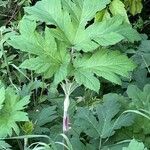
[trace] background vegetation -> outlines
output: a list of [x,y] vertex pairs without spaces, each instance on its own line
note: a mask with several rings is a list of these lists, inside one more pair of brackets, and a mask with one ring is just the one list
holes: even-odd
[[[94,0],[92,3],[88,0],[72,0],[76,3],[78,11],[72,9],[70,0],[57,0],[62,2],[60,9],[56,0],[44,0],[40,1],[36,0],[0,0],[0,149],[15,150],[60,150],[62,149],[75,150],[145,150],[150,149],[150,49],[150,0]],[[84,12],[86,17],[80,18],[80,22],[75,18],[76,14],[80,16],[80,8]],[[71,101],[65,117],[64,113],[64,106],[68,105],[68,100]],[[61,6],[65,10],[61,17]],[[68,122],[63,125],[64,116]],[[73,30],[77,28],[78,34]],[[84,32],[88,32],[89,38]],[[68,16],[72,16],[70,21]],[[77,37],[75,41],[73,37]]]

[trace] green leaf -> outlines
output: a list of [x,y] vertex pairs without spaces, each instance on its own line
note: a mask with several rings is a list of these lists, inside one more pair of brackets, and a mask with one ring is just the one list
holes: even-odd
[[1,59],[3,54],[1,50],[0,52],[0,57]]
[[143,7],[142,0],[125,0],[125,3],[126,7],[129,7],[129,10],[130,12],[133,16],[139,13],[141,13]]
[[107,94],[109,95],[105,95],[103,99],[104,101],[104,103],[102,104],[98,104],[96,107],[96,112],[93,112],[91,111],[87,108],[82,108],[78,109],[77,114],[75,117],[76,118],[75,123],[75,125],[79,127],[81,130],[82,131],[88,135],[93,138],[106,138],[112,136],[115,132],[115,130],[119,129],[123,126],[130,126],[133,122],[133,116],[130,114],[123,114],[117,117],[114,117],[119,113],[120,107],[120,105],[117,100],[119,96],[115,94]]
[[133,77],[134,81],[135,79],[135,83],[140,89],[144,89],[143,88],[146,84],[150,84],[150,78],[148,77],[147,76],[148,71],[147,68],[142,68],[144,69],[138,69],[134,72]]
[[31,20],[28,20],[25,15],[20,22],[19,25],[19,27],[20,33],[26,36],[30,36],[32,32],[33,34],[36,28],[36,22],[34,21],[33,20],[31,24]]
[[150,115],[150,91],[149,93],[150,89],[150,84],[148,84],[144,86],[143,91],[139,89],[136,85],[129,85],[127,91],[127,93],[129,97],[131,100],[130,104],[129,105],[132,110],[131,111],[133,110],[134,113],[134,110],[137,115],[137,119],[136,117],[135,123],[133,127],[133,130],[136,132],[141,134],[141,130],[142,128],[142,132],[144,135],[148,135],[150,132],[150,127],[149,129],[150,123],[150,119],[149,121]]
[[149,60],[150,56],[150,40],[143,40],[140,45],[138,49],[138,50],[133,57],[134,61],[141,67],[139,68],[146,68],[144,67],[148,68],[150,65],[150,58]]
[[97,13],[95,17],[95,22],[100,22],[104,20],[109,19],[111,18],[110,14],[106,8],[98,12]]
[[49,131],[49,129],[43,125],[50,123],[56,119],[57,118],[56,111],[56,106],[51,106],[45,105],[44,108],[37,108],[38,111],[34,112],[36,111],[31,111],[30,114],[30,119],[31,117],[33,121],[36,122],[34,129],[34,133],[39,134],[41,134],[45,132],[45,131]]
[[68,64],[64,64],[60,66],[60,67],[55,74],[54,79],[54,84],[56,85],[62,81],[63,80],[67,78],[68,72]]
[[4,141],[2,140],[0,140],[0,150],[5,150],[3,149],[10,150],[11,150],[11,146]]
[[[57,29],[51,29],[52,34],[57,38],[62,41],[65,41],[69,46],[74,45],[80,49],[87,49],[86,51],[88,51],[88,49],[94,49],[97,47],[97,44],[91,41],[89,37],[83,33],[85,26],[87,23],[87,21],[91,20],[95,15],[98,10],[101,10],[106,7],[106,6],[110,1],[111,0],[100,1],[96,0],[92,1],[88,0],[79,1],[75,0],[74,1],[68,0],[63,1],[63,5],[61,5],[61,0],[55,1],[56,0],[52,0],[49,2],[48,0],[44,0],[39,2],[34,6],[25,8],[25,11],[33,16],[37,19],[42,21],[56,25]],[[87,43],[90,42],[90,44],[88,45],[83,44],[78,41],[77,41],[82,35],[82,39],[86,38]],[[62,7],[66,8],[63,11]]]
[[[96,75],[104,78],[112,82],[117,84],[121,84],[121,80],[120,80],[119,76],[128,77],[129,75],[129,71],[132,71],[135,67],[135,66],[131,60],[126,56],[117,51],[111,51],[113,52],[104,49],[100,49],[91,55],[85,55],[81,58],[79,58],[74,62],[75,72],[75,78],[78,83],[80,83],[79,82],[83,84],[87,87],[96,91],[98,91],[98,88],[99,86],[94,76],[92,77],[93,74],[97,74]],[[94,85],[90,83],[93,82],[94,84]],[[82,79],[78,79],[81,78],[82,76]],[[91,80],[88,79],[90,78]],[[92,87],[95,86],[94,88]]]
[[[89,0],[83,0],[81,1],[77,0],[73,0],[73,3],[71,3],[71,0],[65,0],[64,3],[66,3],[66,4],[68,8],[67,8],[70,12],[71,13],[76,15],[78,17],[76,17],[79,23],[80,28],[81,27],[84,27],[87,23],[87,21],[90,21],[95,16],[96,12],[101,10],[105,8],[108,3],[109,5],[110,1],[111,0],[98,0],[100,1],[96,0],[91,1]],[[76,8],[75,6],[76,4]]]
[[101,22],[98,22],[90,26],[85,31],[89,38],[95,41],[101,45],[102,46],[114,45],[115,44],[119,42],[124,39],[131,41],[129,42],[134,42],[136,40],[140,40],[140,38],[137,32],[133,29],[132,28],[128,23],[125,23],[123,17],[119,16],[116,16],[110,19],[105,20]]
[[124,147],[122,150],[136,150],[134,149],[139,150],[148,150],[144,145],[142,142],[139,142],[134,139],[130,142],[128,147]]
[[30,101],[29,100],[29,96],[27,96],[21,99],[20,98],[15,92],[13,89],[9,88],[2,92],[5,92],[5,97],[1,97],[0,96],[0,100],[1,102],[1,98],[4,102],[2,108],[0,110],[0,128],[1,132],[0,133],[0,137],[6,137],[7,135],[11,136],[13,131],[15,131],[16,134],[19,134],[19,128],[17,124],[17,122],[26,121],[28,121],[27,113],[26,113],[23,111],[27,105]]
[[38,126],[42,126],[46,124],[47,123],[52,122],[56,117],[57,119],[56,110],[56,106],[51,106],[47,107],[46,105],[46,107],[39,111],[35,113],[35,111],[32,117],[34,117],[35,122],[37,119],[37,124]]
[[37,73],[40,74],[44,73],[44,77],[47,78],[48,78],[52,77],[55,72],[56,72],[59,67],[60,66],[56,63],[57,64],[52,64],[52,65],[48,62],[50,62],[48,58],[42,57],[37,57],[35,58],[31,58],[24,61],[20,66],[22,68],[26,69],[33,70]]
[[[62,25],[61,24],[63,18],[61,18],[63,14],[61,7],[61,0],[53,1],[55,0],[48,1],[50,0],[42,0],[44,1],[37,2],[35,6],[31,7],[26,7],[25,10],[27,12],[30,14],[31,14],[39,20],[52,24],[58,25]],[[52,9],[49,9],[50,8]]]
[[[44,74],[44,78],[49,78],[53,76],[56,72],[55,79],[55,81],[57,84],[67,77],[67,70],[70,60],[70,56],[68,51],[67,53],[66,45],[62,43],[57,44],[55,40],[52,36],[50,32],[50,29],[46,28],[44,34],[44,36],[41,34],[35,31],[36,23],[26,18],[23,18],[20,23],[20,31],[21,35],[17,35],[12,37],[12,38],[7,42],[15,48],[35,55],[37,57],[32,57],[28,59],[27,59],[19,66],[22,68],[26,69],[33,70],[38,74]],[[28,27],[30,23],[30,27],[28,29]]]
[[142,91],[135,85],[129,85],[127,91],[127,93],[129,97],[132,101],[131,106],[134,107],[139,110],[139,109],[143,109],[149,111],[150,109],[150,91],[149,93],[150,89],[150,84],[148,84],[144,86],[143,91]]
[[25,11],[29,14],[36,20],[40,20],[47,23],[48,24],[52,24],[56,26],[56,28],[51,28],[50,31],[54,37],[60,40],[60,41],[64,41],[68,46],[68,47],[72,47],[79,51],[80,50],[82,50],[86,52],[95,50],[99,45],[104,46],[114,45],[124,39],[133,42],[137,40],[141,40],[137,32],[128,24],[124,22],[124,18],[122,17],[115,17],[98,23],[96,22],[87,27],[86,26],[88,22],[89,21],[93,18],[94,18],[97,12],[103,10],[106,6],[106,5],[110,3],[110,0],[92,0],[94,1],[88,0],[84,0],[80,1],[76,0],[70,1],[72,0],[63,0],[61,4],[61,0],[56,1],[54,0],[49,1],[47,0],[43,0],[38,2],[37,2],[35,6],[31,7],[27,7],[26,6]]
[[44,89],[48,87],[47,86],[46,83],[43,82],[39,80],[33,80],[35,81],[31,81],[27,84],[23,84],[22,87],[23,88],[19,91],[19,95],[21,95],[23,97],[27,95],[31,95],[33,91],[34,90],[38,90],[40,88]]
[[[64,1],[59,0],[55,1],[55,0],[48,1],[50,0],[43,0],[41,1],[36,3],[36,5],[32,7],[27,7],[26,6],[25,11],[34,16],[39,20],[57,25],[64,28],[63,25],[62,27],[63,20],[65,24],[67,20],[66,21],[63,17],[68,14],[66,14],[67,12],[63,10],[62,11],[62,7],[61,3],[65,4],[63,6],[63,7],[66,6],[65,8],[67,9],[78,23],[80,27],[84,27],[86,25],[87,21],[91,20],[93,18],[97,11],[101,10],[106,7],[107,4],[110,3],[110,0],[99,0],[101,1],[95,0],[92,1],[88,0],[84,0],[80,1],[76,0],[70,1],[72,0],[62,0]],[[49,9],[50,8],[52,9]]]
[[119,15],[123,16],[127,23],[129,23],[129,20],[126,12],[125,5],[121,2],[123,1],[117,0],[113,0],[110,5],[109,8],[112,14],[115,15]]
[[86,87],[92,90],[97,92],[97,94],[100,88],[100,85],[99,80],[95,77],[92,75],[94,74],[87,71],[83,71],[77,70],[75,73],[75,78],[77,82],[77,83],[82,84]]

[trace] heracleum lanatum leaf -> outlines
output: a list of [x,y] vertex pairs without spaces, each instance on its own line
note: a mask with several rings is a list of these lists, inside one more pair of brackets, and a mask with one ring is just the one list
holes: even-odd
[[[63,41],[68,44],[67,45],[71,47],[72,46],[77,50],[82,50],[86,52],[95,50],[99,45],[104,46],[114,45],[122,40],[128,40],[132,42],[137,40],[141,40],[138,34],[129,24],[124,22],[124,17],[119,16],[108,19],[101,22],[96,22],[91,25],[85,29],[86,26],[88,21],[95,17],[97,11],[100,11],[106,7],[106,5],[110,3],[110,0],[84,0],[80,1],[76,0],[49,0],[44,0],[37,2],[35,6],[31,7],[27,7],[26,6],[25,11],[32,16],[35,20],[39,20],[47,23],[48,24],[53,24],[57,27],[55,28],[50,30],[54,37],[55,37],[61,41]],[[114,12],[112,8],[111,10]]]
[[76,119],[74,124],[80,128],[81,132],[83,132],[89,136],[93,138],[107,138],[113,135],[117,129],[119,129],[124,126],[130,126],[133,122],[133,118],[132,114],[129,113],[120,115],[116,118],[114,119],[115,116],[119,113],[121,104],[118,102],[119,96],[120,95],[114,94],[106,94],[108,95],[104,95],[103,99],[104,103],[102,104],[98,104],[95,109],[97,110],[94,112],[93,112],[86,107],[84,108],[78,108],[77,113],[75,116],[75,120]]
[[112,82],[120,85],[121,84],[121,80],[119,77],[119,76],[128,77],[129,75],[128,73],[135,68],[135,65],[133,63],[127,56],[123,55],[118,51],[111,51],[104,49],[100,49],[91,55],[84,54],[82,58],[79,58],[74,61],[75,73],[75,77],[76,81],[80,84],[81,83],[86,87],[92,90],[97,91],[98,91],[100,86],[95,76],[93,75],[95,74],[98,76],[102,77]]
[[[119,16],[115,16],[100,22],[95,22],[89,26],[85,28],[87,22],[94,17],[97,11],[105,8],[110,2],[109,0],[102,0],[100,1],[96,0],[92,1],[86,0],[80,1],[80,3],[76,0],[72,1],[68,0],[60,1],[62,0],[54,1],[43,0],[38,2],[37,2],[35,6],[25,8],[25,10],[30,16],[23,18],[19,24],[20,34],[10,38],[11,39],[7,42],[15,48],[16,48],[34,55],[30,58],[25,60],[20,66],[20,67],[25,69],[34,70],[37,74],[44,75],[45,78],[49,78],[54,76],[54,82],[56,85],[68,77],[74,76],[76,81],[80,84],[82,84],[86,87],[97,92],[99,91],[100,85],[97,77],[102,77],[112,82],[117,84],[121,84],[121,80],[119,76],[129,77],[129,72],[133,70],[135,66],[131,60],[126,56],[117,51],[112,51],[108,49],[104,48],[98,48],[100,45],[105,47],[110,45],[114,45],[122,40],[127,40],[133,42],[140,39],[138,33],[133,29],[132,29],[131,25],[125,22],[123,17]],[[52,24],[56,26],[56,28],[50,28],[46,27],[44,32],[40,33],[36,31],[36,20],[40,20],[45,22],[48,24]],[[79,50],[85,51],[80,59],[80,54]],[[91,54],[85,53],[92,50]],[[29,19],[35,19],[35,21]],[[75,54],[75,57],[72,55]],[[90,10],[89,5],[91,8]]]
[[0,100],[1,104],[0,113],[0,137],[6,137],[7,135],[11,136],[13,132],[13,131],[17,134],[19,134],[19,128],[17,124],[17,122],[26,121],[28,121],[28,118],[27,113],[26,113],[23,111],[26,106],[30,101],[29,100],[29,96],[27,96],[21,99],[20,98],[15,92],[13,89],[8,87],[8,88],[5,89],[3,88],[0,89],[1,93],[0,94]]

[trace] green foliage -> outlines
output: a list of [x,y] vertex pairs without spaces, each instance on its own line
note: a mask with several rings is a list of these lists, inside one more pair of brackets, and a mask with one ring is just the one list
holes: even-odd
[[150,58],[149,60],[150,56],[150,40],[142,40],[142,41],[139,47],[138,46],[138,51],[136,51],[133,57],[134,61],[135,60],[138,65],[139,63],[140,68],[146,68],[144,67],[148,68],[150,65]]
[[21,126],[23,127],[21,127],[24,133],[27,134],[31,134],[33,132],[34,128],[34,124],[30,121],[26,122]]
[[143,7],[142,2],[142,0],[124,0],[126,7],[129,7],[129,10],[130,12],[133,16],[139,13],[141,13]]
[[[106,46],[113,45],[119,42],[124,39],[128,40],[132,42],[140,39],[140,38],[136,31],[131,28],[131,25],[125,22],[123,17],[119,16],[115,16],[107,20],[100,22],[94,23],[85,29],[86,23],[95,16],[96,8],[99,10],[106,7],[104,6],[109,2],[105,1],[101,1],[99,5],[97,5],[98,1],[93,2],[86,0],[83,1],[83,5],[82,10],[77,2],[65,1],[61,4],[61,0],[48,2],[47,0],[39,1],[35,6],[24,8],[31,16],[28,17],[31,19],[40,20],[45,22],[49,24],[50,23],[56,26],[56,28],[45,28],[45,32],[42,34],[35,31],[36,27],[36,23],[24,17],[21,21],[19,27],[21,35],[17,35],[11,38],[11,40],[7,42],[13,46],[13,47],[37,56],[38,57],[31,57],[23,62],[20,67],[26,69],[33,70],[37,73],[44,74],[44,77],[49,78],[54,75],[54,84],[56,85],[66,78],[71,76],[75,76],[75,80],[79,83],[92,90],[99,92],[100,84],[98,80],[94,75],[95,74],[108,80],[114,83],[121,84],[121,79],[117,76],[120,75],[124,77],[128,77],[128,72],[132,71],[135,67],[133,63],[127,57],[116,51],[114,52],[100,48],[98,50],[94,50],[100,46]],[[84,52],[93,51],[93,53],[91,54],[84,53],[81,57],[79,50],[83,50]],[[95,11],[91,11],[88,6],[91,4]],[[44,9],[42,12],[43,5],[47,8],[51,8],[51,11]],[[81,16],[78,16],[77,10],[82,12]],[[66,28],[65,24],[70,25]],[[55,13],[57,9],[57,18]],[[88,16],[85,14],[88,13]],[[47,17],[49,14],[49,18]],[[118,59],[116,62],[116,58]]]
[[0,90],[0,128],[1,132],[0,133],[0,137],[4,137],[8,135],[11,136],[14,130],[16,134],[19,134],[19,128],[17,124],[17,122],[26,121],[28,121],[27,113],[23,112],[24,109],[29,102],[29,96],[27,96],[21,99],[19,97],[12,88],[9,88],[9,86],[6,90],[4,87],[1,87]]
[[129,145],[126,149],[125,147],[121,150],[136,150],[134,149],[141,150],[147,150],[147,148],[145,148],[144,144],[140,142],[135,141],[137,140],[132,140],[129,144]]
[[[93,2],[88,0],[83,0],[79,5],[79,2],[75,0],[76,1],[65,0],[61,6],[61,0],[56,1],[52,0],[50,3],[48,0],[44,0],[39,2],[35,5],[36,6],[24,8],[26,12],[32,15],[35,19],[43,21],[49,24],[53,24],[58,28],[54,29],[51,29],[52,34],[58,39],[67,43],[69,47],[71,47],[77,50],[81,50],[81,49],[86,52],[88,51],[92,51],[98,47],[98,45],[105,46],[112,45],[117,43],[124,39],[126,39],[132,42],[136,40],[139,40],[139,37],[137,33],[132,29],[130,25],[125,23],[123,18],[121,17],[115,17],[109,20],[107,20],[103,22],[95,23],[91,25],[85,29],[88,20],[89,21],[95,17],[96,12],[101,10],[106,7],[106,5],[111,1],[107,0],[100,0],[102,1],[94,0]],[[51,8],[51,12],[50,10],[49,8]],[[132,39],[131,37],[130,35],[132,35]],[[63,7],[64,9],[61,8]]]
[[2,1],[4,0],[0,0],[0,8],[1,6],[6,7],[6,5],[7,5],[9,1],[8,0]]
[[123,16],[128,23],[129,23],[128,17],[126,12],[125,5],[119,0],[113,0],[109,7],[112,14],[115,15],[119,15]]
[[137,85],[140,89],[144,89],[143,88],[146,84],[150,84],[150,81],[148,76],[147,78],[148,70],[146,68],[140,69],[140,68],[134,72],[133,77],[133,78],[135,81],[133,84]]
[[149,93],[150,89],[150,84],[147,84],[143,89],[143,91],[142,91],[135,85],[130,85],[127,90],[127,93],[130,99],[131,98],[132,100],[131,107],[134,107],[139,110],[141,109],[145,110],[149,112],[150,110],[150,91]]
[[[139,110],[140,111],[144,114],[148,116],[149,118],[150,114],[150,104],[149,106],[150,100],[150,85],[148,84],[144,86],[143,91],[139,89],[136,85],[130,85],[127,90],[127,93],[130,99],[131,99],[130,108]],[[150,120],[146,118],[141,117],[143,116],[138,116],[133,127],[133,131],[135,134],[135,136],[142,140],[145,139],[145,142],[148,147],[149,147],[150,143],[149,144],[148,136],[150,132],[149,128],[150,124]],[[137,135],[138,134],[140,135]]]
[[[3,83],[0,83],[0,149],[27,150],[58,150],[62,149],[75,150],[136,150],[146,150],[150,148],[150,74],[150,44],[148,31],[149,25],[148,15],[149,11],[149,1],[141,0],[13,0],[0,0],[0,32],[0,79]],[[67,126],[67,133],[62,134],[62,128],[63,112],[67,119],[63,123]],[[74,86],[71,89],[72,82],[80,87]],[[142,33],[141,36],[135,29]],[[30,101],[30,107],[26,108]]]
[[[115,134],[115,130],[119,129],[124,126],[130,126],[133,122],[133,116],[130,114],[122,114],[118,116],[118,117],[114,119],[115,116],[119,113],[120,109],[120,104],[117,102],[116,95],[110,94],[107,95],[105,95],[103,99],[104,103],[102,104],[98,104],[95,109],[96,109],[95,113],[94,114],[87,108],[80,108],[77,113],[76,118],[75,125],[79,126],[82,130],[84,132],[88,135],[93,138],[107,138]],[[95,116],[95,114],[98,118],[98,121]]]
[[20,89],[19,94],[20,95],[23,97],[29,95],[31,95],[35,89],[36,92],[39,88],[45,89],[46,87],[47,89],[47,85],[39,80],[34,80],[36,81],[30,81],[29,84],[24,84],[22,87],[22,89]]
[[11,146],[4,141],[0,140],[0,150],[5,150],[3,149],[11,150]]
[[56,109],[56,106],[44,106],[44,108],[43,109],[39,108],[39,110],[37,107],[37,110],[32,112],[30,112],[30,118],[31,118],[33,122],[35,122],[34,126],[34,130],[33,132],[37,134],[41,134],[43,133],[50,132],[49,128],[46,126],[45,125],[54,121],[57,117],[55,109]]
[[[36,25],[36,23],[31,21],[24,18],[21,22],[20,25],[20,31],[21,35],[19,36],[12,37],[11,41],[8,42],[16,48],[16,49],[20,49],[23,51],[28,52],[31,54],[35,54],[37,57],[30,58],[26,60],[22,63],[20,67],[28,69],[33,70],[38,73],[44,73],[44,77],[48,78],[52,77],[55,72],[55,79],[56,83],[62,81],[67,75],[67,69],[70,58],[69,54],[66,50],[66,46],[63,44],[59,43],[59,45],[56,45],[56,43],[53,37],[52,37],[48,28],[46,28],[44,33],[44,37],[40,34],[35,31]],[[30,24],[30,28],[28,28],[29,26]]]
[[97,74],[96,75],[104,78],[112,82],[120,85],[121,83],[121,81],[119,77],[117,76],[120,75],[126,77],[130,76],[129,75],[128,72],[134,69],[135,67],[131,60],[130,60],[125,56],[120,53],[121,52],[115,51],[109,52],[108,50],[104,49],[99,49],[92,55],[86,55],[81,58],[77,59],[74,64],[75,68],[76,68],[75,77],[76,81],[79,83],[81,83],[87,87],[98,92],[100,86],[98,81],[93,75],[93,74]]

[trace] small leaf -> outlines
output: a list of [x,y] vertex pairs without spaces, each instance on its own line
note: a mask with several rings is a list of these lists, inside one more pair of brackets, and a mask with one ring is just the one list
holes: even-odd
[[139,13],[141,13],[143,7],[142,2],[142,0],[125,0],[125,3],[126,7],[129,7],[129,10],[130,12],[133,16]]
[[64,65],[60,66],[59,71],[58,69],[54,76],[54,84],[56,84],[56,85],[62,81],[67,78],[68,72],[68,67],[67,69],[68,65],[69,64],[62,64]]
[[103,21],[107,19],[110,19],[111,18],[110,14],[107,9],[104,9],[96,13],[95,20],[95,22],[99,22]]
[[129,20],[125,9],[125,5],[119,0],[113,0],[110,5],[109,8],[112,14],[115,15],[119,15],[123,16],[127,23],[129,23]]
[[130,142],[128,147],[124,147],[122,150],[136,150],[134,149],[139,150],[148,150],[144,145],[142,142],[139,142],[134,139]]

